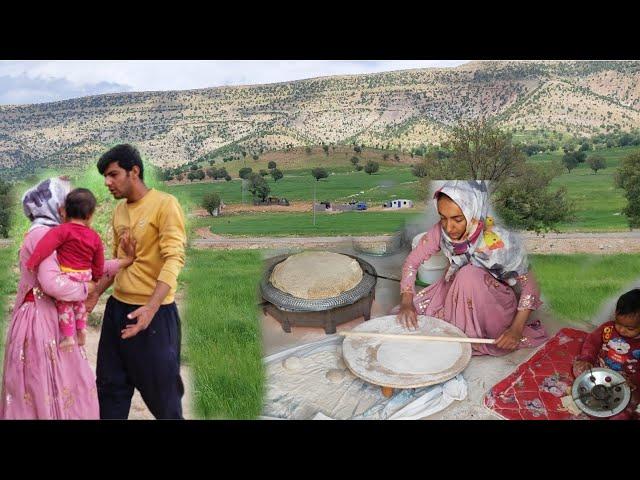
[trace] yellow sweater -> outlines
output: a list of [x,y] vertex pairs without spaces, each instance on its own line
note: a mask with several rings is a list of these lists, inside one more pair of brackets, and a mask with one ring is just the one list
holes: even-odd
[[178,274],[184,265],[186,237],[184,216],[181,207],[174,196],[150,188],[143,198],[130,204],[123,200],[117,204],[113,217],[114,247],[114,257],[123,255],[118,249],[119,239],[127,229],[136,241],[136,258],[133,264],[119,272],[115,277],[113,297],[126,304],[143,305],[147,303],[155,288],[157,281],[162,281],[172,288],[162,304],[171,304],[174,300]]

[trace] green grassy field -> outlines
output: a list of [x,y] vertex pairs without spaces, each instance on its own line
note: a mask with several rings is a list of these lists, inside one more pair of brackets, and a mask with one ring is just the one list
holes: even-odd
[[[310,174],[310,168],[302,169],[296,168],[285,171],[285,177],[277,182],[266,176],[272,191],[271,196],[287,197],[290,201],[312,201],[314,182],[317,190],[316,199],[334,201],[363,200],[372,205],[379,205],[386,200],[394,198],[405,198],[416,201],[420,198],[419,184],[407,165],[382,164],[379,173],[372,175],[353,171],[350,166],[342,164],[328,167],[333,174],[317,183]],[[639,147],[625,147],[601,150],[597,152],[606,158],[607,168],[594,174],[585,162],[569,173],[565,172],[553,180],[552,187],[566,186],[569,198],[574,202],[576,209],[574,219],[559,225],[560,231],[623,231],[628,229],[626,217],[620,213],[626,204],[623,190],[614,187],[614,174],[620,160],[630,153],[638,151]],[[241,181],[236,180],[229,182],[207,182],[165,187],[167,191],[177,196],[184,205],[198,205],[205,193],[213,191],[218,192],[226,204],[239,203],[243,201]],[[529,158],[528,162],[544,164],[562,160],[563,151],[536,155]],[[343,231],[337,230],[335,234],[356,234],[349,225]],[[244,202],[250,204],[252,200],[250,192],[244,194]],[[384,233],[390,233],[394,230],[378,230]],[[247,218],[251,224],[253,219]]]
[[213,233],[226,235],[249,236],[327,236],[350,235],[377,235],[391,233],[398,231],[403,227],[406,220],[420,214],[416,209],[402,211],[380,212],[345,212],[336,214],[316,213],[316,226],[313,225],[313,212],[283,214],[279,213],[266,213],[247,215],[239,215],[204,218],[199,218],[192,223],[192,227],[209,227]]
[[[575,218],[570,222],[561,223],[558,228],[562,231],[582,231],[587,232],[628,230],[627,218],[620,213],[626,204],[626,200],[623,195],[624,191],[615,187],[614,182],[615,172],[622,158],[631,153],[638,151],[638,147],[625,147],[601,150],[597,152],[605,158],[607,167],[595,174],[586,163],[580,165],[569,173],[565,169],[563,174],[555,178],[552,183],[552,187],[566,186],[570,199],[574,201],[576,208]],[[561,160],[563,153],[557,152],[553,154],[540,154],[531,157],[529,161],[537,163],[548,163]],[[589,157],[596,152],[588,152]]]
[[187,290],[183,327],[186,335],[186,347],[193,378],[195,412],[198,417],[209,419],[221,418],[242,419],[254,418],[261,413],[262,407],[264,371],[263,373],[261,336],[257,305],[258,301],[257,280],[262,272],[262,259],[257,251],[196,251],[190,250],[182,278]]
[[[402,198],[413,199],[417,198],[417,178],[412,175],[408,167],[393,167],[381,166],[378,173],[371,175],[362,172],[348,171],[341,169],[333,169],[329,178],[316,181],[310,173],[311,169],[291,171],[286,171],[284,178],[275,183],[270,176],[265,177],[271,189],[271,196],[284,197],[291,201],[312,201],[315,183],[317,201],[346,201],[351,200],[373,202],[378,205],[393,198]],[[243,203],[242,182],[238,179],[228,182],[205,182],[182,185],[168,186],[166,190],[180,199],[183,204],[190,201],[198,205],[205,193],[218,192],[226,204]],[[244,196],[245,203],[252,203],[251,193],[247,191]]]
[[631,282],[640,279],[640,256],[631,254],[607,255],[597,255],[576,254],[572,255],[530,255],[531,263],[539,283],[541,291],[553,312],[560,317],[572,320],[585,321],[592,317],[599,312],[602,304]]

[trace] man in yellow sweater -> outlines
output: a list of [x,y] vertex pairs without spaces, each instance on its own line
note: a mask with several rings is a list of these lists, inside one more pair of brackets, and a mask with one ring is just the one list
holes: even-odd
[[101,419],[128,419],[132,395],[136,387],[152,414],[157,418],[182,419],[181,399],[185,391],[180,375],[180,321],[174,300],[178,275],[184,264],[186,238],[183,212],[177,200],[171,195],[147,187],[144,182],[143,165],[138,151],[130,145],[122,144],[112,148],[99,159],[98,170],[105,178],[105,184],[116,199],[124,199],[117,204],[113,215],[114,259],[119,253],[117,246],[121,237],[130,236],[135,243],[136,258],[132,265],[120,271],[113,280],[99,283],[94,296],[98,296],[113,282],[113,294],[108,300],[104,314],[97,358],[97,384]]

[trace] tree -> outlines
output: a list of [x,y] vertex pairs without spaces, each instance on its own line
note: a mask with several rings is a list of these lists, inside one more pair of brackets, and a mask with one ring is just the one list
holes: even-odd
[[257,161],[259,158],[258,154],[254,154],[252,157],[254,161]]
[[248,178],[248,189],[251,193],[254,199],[259,198],[263,203],[270,192],[270,188],[265,179],[259,174],[255,173],[251,173]]
[[579,162],[575,154],[575,152],[568,152],[563,156],[562,161],[563,165],[567,168],[568,172],[570,173],[572,169],[576,168]]
[[362,152],[362,148],[360,146],[356,145],[357,146],[354,146],[353,150],[358,154],[360,154]]
[[590,150],[591,150],[591,145],[587,142],[583,142],[581,145],[579,150],[582,152],[586,152]]
[[205,171],[207,177],[212,178],[217,178],[217,169],[215,168],[207,168]]
[[221,203],[221,199],[218,193],[214,192],[210,192],[205,194],[202,201],[202,206],[209,214],[213,216],[215,211],[219,208]]
[[379,169],[379,165],[377,162],[373,161],[369,160],[364,168],[365,172],[370,175],[378,171]]
[[248,179],[249,176],[252,172],[252,168],[250,167],[244,167],[239,170],[239,177],[243,179]]
[[[567,220],[573,209],[561,188],[553,192],[549,191],[551,179],[558,173],[555,164],[544,168],[525,164],[526,157],[517,145],[513,144],[511,134],[483,120],[476,120],[459,124],[453,128],[449,141],[441,148],[430,150],[422,163],[426,168],[426,175],[420,179],[421,191],[425,195],[430,189],[430,181],[455,179],[468,180],[488,180],[492,201],[508,227],[544,230],[553,229],[558,222]],[[544,205],[545,212],[531,212],[530,205]],[[526,197],[517,192],[526,192]]]
[[355,166],[356,171],[361,171],[365,168],[363,166],[358,164],[358,165]]
[[13,204],[14,204],[12,196],[12,185],[0,179],[0,235],[4,238],[8,238],[10,232],[12,215]]
[[601,170],[606,168],[606,162],[604,158],[600,155],[596,154],[589,157],[587,161],[590,167],[594,172],[596,175],[598,170]]
[[360,160],[357,156],[352,156],[354,157],[351,157],[350,161],[354,166],[358,164]]
[[262,177],[267,177],[265,176],[269,175],[269,171],[265,169],[261,169],[260,168],[259,173]]
[[568,200],[566,187],[561,187],[554,192],[548,190],[554,174],[547,172],[544,167],[536,165],[523,165],[520,174],[506,179],[492,197],[491,201],[500,217],[509,227],[539,232],[554,229],[558,223],[570,219],[573,211],[573,204]]
[[277,166],[276,162],[274,161],[269,161],[268,164],[268,169],[275,169]]
[[276,182],[284,176],[282,171],[276,168],[273,168],[271,171],[271,175],[274,181],[275,182]]
[[182,181],[184,178],[184,174],[182,173],[180,173],[176,175],[176,179],[179,181]]
[[311,173],[314,178],[318,181],[323,178],[327,178],[328,177],[328,173],[326,169],[322,167],[316,167],[312,169]]
[[427,167],[424,163],[421,163],[414,165],[412,169],[412,174],[417,177],[419,178],[423,178],[427,176]]
[[197,179],[199,180],[203,180],[205,177],[205,172],[202,170],[197,170],[197,171],[193,173],[195,173]]
[[190,171],[187,175],[188,180],[192,182],[196,179],[198,178],[195,172],[194,171]]
[[232,179],[232,177],[228,174],[224,177],[225,181],[231,181]]
[[635,152],[625,157],[622,161],[616,174],[615,181],[617,187],[625,189],[625,196],[627,200],[627,204],[623,211],[627,218],[630,229],[640,227],[640,152]]
[[322,147],[324,152],[328,157],[329,151],[329,146],[325,144],[322,145]]
[[191,166],[190,164],[190,170],[193,171],[194,171],[198,170],[198,166],[196,164],[192,164]]
[[224,178],[229,175],[228,174],[226,170],[227,169],[223,167],[219,169],[217,169],[215,177],[217,179]]
[[310,146],[306,146],[305,148],[305,152],[308,156],[309,155],[312,153],[312,150]]

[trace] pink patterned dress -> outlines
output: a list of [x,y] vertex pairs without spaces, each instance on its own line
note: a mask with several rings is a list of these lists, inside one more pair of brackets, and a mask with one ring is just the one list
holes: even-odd
[[[415,293],[415,281],[419,266],[433,254],[440,251],[441,228],[438,222],[431,227],[405,261],[402,270],[401,293],[411,293],[415,295],[413,300],[416,311],[419,315],[428,315],[443,319],[464,331],[467,336],[477,338],[497,338],[511,325],[517,310],[535,310],[542,305],[537,284],[531,272],[518,276],[517,282],[521,291],[519,300],[513,288],[498,280],[482,267],[470,264],[465,265],[456,272],[450,281],[446,282],[444,276],[435,283]],[[522,347],[538,346],[546,341],[548,337],[539,320],[530,319],[522,332],[527,341],[521,342]],[[478,345],[473,344],[473,354],[504,355],[510,351],[484,344]]]
[[[86,283],[72,281],[61,272],[55,252],[41,263],[35,276],[25,266],[38,242],[50,228],[45,226],[39,226],[27,232],[19,255],[21,275],[12,317],[7,333],[0,404],[0,419],[99,419],[99,410],[94,373],[88,361],[84,347],[74,345],[61,350],[58,346],[60,335],[55,299],[67,301],[84,301],[87,296]],[[112,276],[117,273],[120,264],[116,259],[105,263],[105,275]]]

